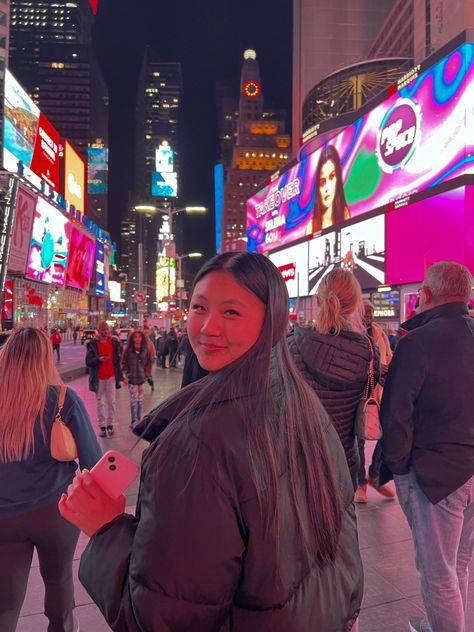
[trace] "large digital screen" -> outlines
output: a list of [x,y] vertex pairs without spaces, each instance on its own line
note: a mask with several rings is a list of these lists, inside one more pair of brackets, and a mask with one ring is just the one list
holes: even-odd
[[68,222],[67,218],[57,209],[39,196],[36,207],[28,263],[27,276],[32,279],[48,283],[52,283],[64,286],[69,245],[65,227]]
[[105,245],[101,241],[97,240],[96,243],[96,277],[95,292],[97,296],[105,296]]
[[262,252],[282,246],[300,238],[332,227],[398,200],[474,171],[474,44],[464,44],[420,75],[414,72],[410,81],[380,104],[311,153],[304,147],[299,162],[247,201],[247,226],[248,250]]
[[4,143],[3,154],[4,168],[14,173],[18,172],[18,162],[22,160],[26,176],[37,176],[30,178],[38,188],[42,180],[55,190],[59,192],[59,151],[60,135],[8,70],[5,70],[4,137]]
[[108,149],[102,144],[88,145],[88,193],[91,195],[104,195],[107,193],[108,171]]
[[270,254],[269,258],[279,270],[286,283],[287,290],[290,298],[295,298],[308,295],[308,242],[305,242]]
[[154,197],[177,197],[178,193],[178,188],[177,173],[173,172],[169,173],[165,172],[153,172],[151,175],[152,179],[151,194]]
[[473,187],[461,187],[408,205],[388,213],[386,217],[387,229],[387,251],[386,282],[390,284],[402,284],[422,281],[427,268],[437,261],[446,260],[456,261],[465,265],[474,273],[474,194]]
[[70,204],[74,205],[76,209],[82,213],[85,211],[85,194],[86,172],[85,163],[69,142],[65,140],[64,180],[64,197]]
[[94,271],[95,253],[95,240],[90,237],[76,226],[68,222],[65,228],[69,243],[69,247],[65,281],[68,286],[83,290],[88,290]]
[[174,152],[166,140],[160,144],[159,148],[155,150],[155,155],[156,171],[164,173],[172,173],[174,170]]
[[309,295],[315,294],[323,278],[335,267],[340,267],[352,271],[363,289],[369,289],[385,283],[385,216],[384,214],[344,226],[338,230],[330,231],[309,241],[309,262],[308,285]]
[[18,188],[18,192],[16,202],[15,215],[8,262],[8,270],[23,275],[26,271],[30,246],[33,222],[37,201],[37,197],[31,190],[20,184]]
[[220,253],[222,248],[222,220],[224,200],[224,168],[222,163],[219,163],[214,166],[214,186],[215,208],[215,233],[216,253]]
[[172,258],[167,257],[163,254],[159,254],[156,269],[156,302],[159,303],[164,300],[168,300],[168,297],[176,296],[176,260]]

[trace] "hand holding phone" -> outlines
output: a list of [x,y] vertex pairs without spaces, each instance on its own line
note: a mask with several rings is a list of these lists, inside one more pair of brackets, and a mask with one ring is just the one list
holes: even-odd
[[108,450],[101,458],[91,470],[90,474],[93,479],[102,489],[107,494],[114,499],[118,498],[126,489],[139,473],[139,466],[135,463],[120,453],[114,450]]

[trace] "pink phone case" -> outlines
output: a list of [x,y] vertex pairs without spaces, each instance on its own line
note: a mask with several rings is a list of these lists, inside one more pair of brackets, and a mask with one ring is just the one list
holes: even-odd
[[108,450],[101,458],[92,469],[90,473],[96,483],[112,498],[116,499],[122,494],[139,473],[139,466],[125,456],[114,450]]

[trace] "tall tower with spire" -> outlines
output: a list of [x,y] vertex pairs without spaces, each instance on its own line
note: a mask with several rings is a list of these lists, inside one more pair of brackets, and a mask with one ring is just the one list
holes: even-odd
[[281,112],[265,111],[264,100],[257,53],[252,49],[244,51],[241,75],[236,142],[232,154],[232,163],[227,172],[224,188],[224,200],[222,222],[222,247],[223,251],[245,250],[246,218],[246,201],[263,185],[268,177],[290,159],[290,136],[285,133],[285,122]]

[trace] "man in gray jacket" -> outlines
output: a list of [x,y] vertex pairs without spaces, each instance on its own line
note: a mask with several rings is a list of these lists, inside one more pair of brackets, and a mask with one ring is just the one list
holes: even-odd
[[474,545],[474,322],[469,316],[467,307],[472,287],[472,276],[465,266],[452,262],[439,262],[428,268],[420,293],[420,313],[401,326],[410,332],[398,343],[387,377],[381,407],[381,418],[383,429],[383,450],[386,464],[394,474],[398,498],[412,531],[423,600],[425,605],[428,621],[417,619],[410,620],[410,629],[415,632],[466,632],[465,615],[469,577],[468,568]]

